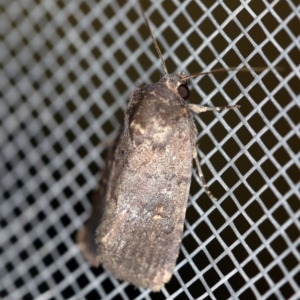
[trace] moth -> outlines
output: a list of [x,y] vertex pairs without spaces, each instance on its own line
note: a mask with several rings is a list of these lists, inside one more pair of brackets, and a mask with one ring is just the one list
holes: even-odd
[[172,276],[178,256],[183,232],[183,228],[192,173],[192,163],[194,159],[205,190],[211,199],[216,200],[209,190],[204,178],[197,155],[196,142],[197,132],[192,113],[199,113],[207,111],[218,111],[239,108],[237,105],[222,107],[207,107],[188,103],[189,90],[187,84],[187,80],[205,74],[201,73],[186,75],[182,72],[169,74],[159,48],[144,12],[141,6],[142,13],[163,67],[165,75],[156,83],[150,84],[137,89],[130,95],[128,105],[125,112],[124,123],[114,147],[109,153],[106,166],[101,175],[101,180],[92,200],[93,204],[93,210],[91,216],[77,235],[77,242],[83,254],[91,266],[97,267],[101,264],[118,278],[139,287],[149,288],[153,291],[160,291]]

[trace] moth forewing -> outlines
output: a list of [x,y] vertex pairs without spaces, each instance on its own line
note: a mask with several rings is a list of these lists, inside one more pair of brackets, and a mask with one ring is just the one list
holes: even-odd
[[193,153],[192,147],[194,127],[191,113],[179,95],[171,92],[169,88],[170,82],[166,80],[138,89],[133,95],[127,110],[128,115],[125,121],[116,150],[110,180],[114,183],[114,187],[107,196],[109,200],[96,234],[96,242],[98,246],[98,260],[118,278],[132,283],[137,286],[149,288],[155,291],[159,291],[170,278],[174,269],[179,251],[191,178],[191,173]]

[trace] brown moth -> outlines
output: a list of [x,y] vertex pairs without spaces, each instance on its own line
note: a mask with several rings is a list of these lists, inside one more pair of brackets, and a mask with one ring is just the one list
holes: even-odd
[[147,85],[137,89],[130,95],[128,105],[125,112],[124,124],[114,147],[110,153],[97,190],[93,197],[93,210],[91,216],[77,235],[77,241],[83,254],[90,264],[95,267],[101,264],[119,279],[129,282],[138,287],[148,288],[154,291],[159,291],[170,279],[173,273],[178,255],[181,241],[192,172],[192,161],[195,159],[198,172],[206,192],[210,198],[215,199],[208,189],[197,158],[196,143],[196,137],[197,133],[192,114],[208,111],[217,111],[238,108],[238,106],[216,107],[207,107],[186,103],[189,93],[187,85],[187,79],[206,74],[202,73],[186,75],[182,72],[175,74],[169,74],[148,22],[141,7],[141,9],[155,46],[162,62],[165,74],[157,83]]

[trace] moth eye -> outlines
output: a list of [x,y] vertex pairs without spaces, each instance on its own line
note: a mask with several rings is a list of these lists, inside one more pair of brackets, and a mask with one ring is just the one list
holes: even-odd
[[179,95],[185,100],[188,99],[190,92],[186,84],[183,84],[179,86],[177,90],[178,90]]

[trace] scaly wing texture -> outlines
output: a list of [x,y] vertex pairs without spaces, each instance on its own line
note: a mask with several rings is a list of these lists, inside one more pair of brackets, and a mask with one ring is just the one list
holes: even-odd
[[193,145],[191,136],[192,118],[182,99],[170,91],[164,84],[160,82],[137,90],[132,97],[125,114],[125,122],[115,154],[111,172],[110,183],[106,201],[106,209],[97,232],[98,254],[99,261],[118,278],[132,283],[137,286],[148,287],[155,291],[160,290],[164,283],[168,282],[173,273],[180,246],[187,201],[191,178],[192,158]]

